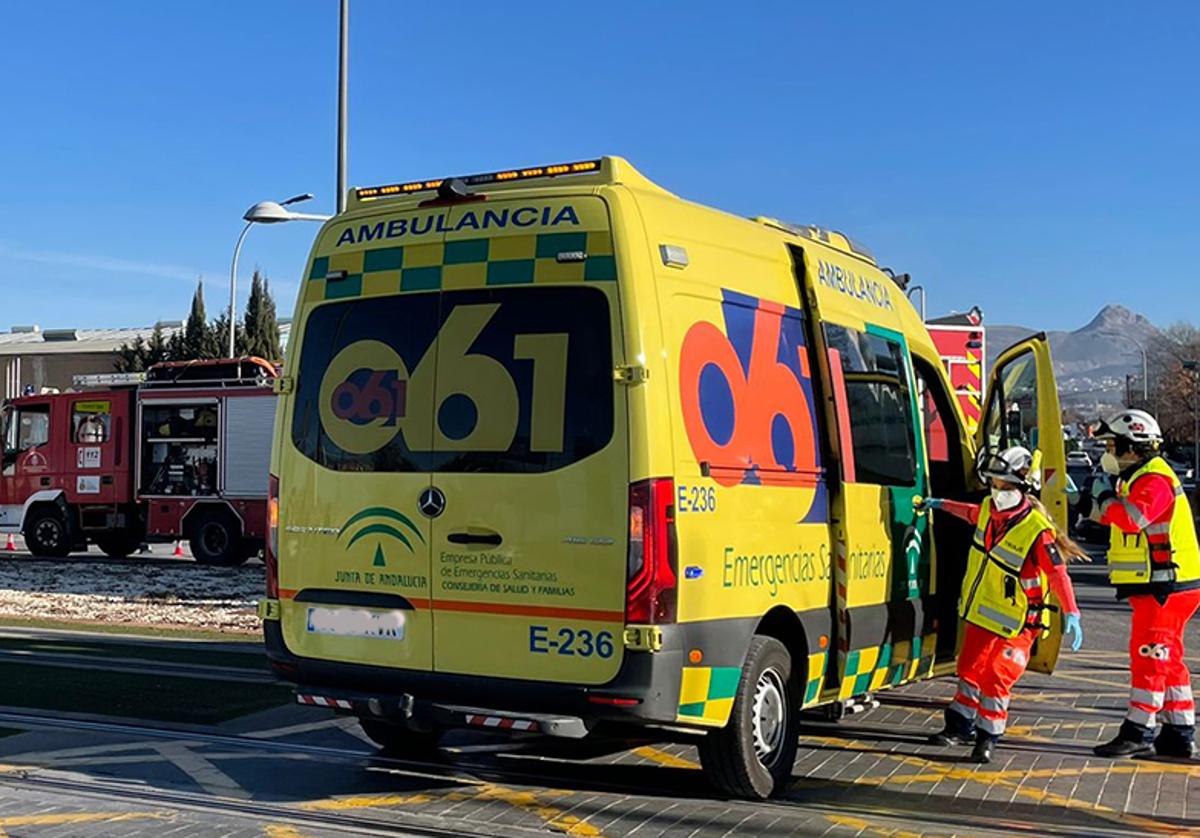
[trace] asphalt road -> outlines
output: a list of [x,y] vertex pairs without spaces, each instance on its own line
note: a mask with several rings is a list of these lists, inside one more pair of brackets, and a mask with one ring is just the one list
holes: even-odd
[[[596,748],[531,739],[519,743],[454,733],[436,759],[417,761],[385,758],[360,737],[353,722],[319,710],[288,705],[205,726],[11,707],[1,708],[0,775],[0,834],[11,836],[265,835],[281,838],[351,834],[653,836],[818,835],[843,836],[1200,835],[1200,765],[1161,761],[1112,761],[1093,758],[1090,747],[1111,735],[1124,712],[1128,611],[1103,583],[1103,566],[1075,566],[1072,571],[1084,612],[1085,649],[1066,656],[1056,676],[1027,675],[1012,704],[1012,728],[992,766],[966,764],[965,749],[928,747],[923,736],[938,727],[941,707],[953,689],[949,680],[920,684],[881,694],[881,708],[839,724],[814,723],[805,727],[791,788],[779,799],[763,804],[719,799],[708,790],[698,770],[694,747],[624,742]],[[1194,622],[1189,631],[1192,669],[1200,668],[1200,635]],[[176,660],[162,678],[176,678],[189,665]],[[126,665],[138,652],[125,647],[118,656]]]

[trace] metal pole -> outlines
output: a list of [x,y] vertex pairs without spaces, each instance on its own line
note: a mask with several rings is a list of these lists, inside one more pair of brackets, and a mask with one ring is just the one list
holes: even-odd
[[339,214],[345,211],[347,190],[347,127],[348,65],[348,20],[349,0],[341,0],[340,7],[338,88],[337,143],[337,166],[336,207]]
[[1149,409],[1148,390],[1148,370],[1147,351],[1139,344],[1141,350],[1143,363],[1142,365],[1143,401],[1143,409]]
[[1200,369],[1192,372],[1192,416],[1195,423],[1192,428],[1192,479],[1196,481],[1196,486],[1200,486]]
[[228,358],[235,358],[236,343],[235,339],[236,333],[236,279],[238,260],[245,237],[254,222],[247,222],[237,241],[233,254],[230,281],[229,331],[228,342]]

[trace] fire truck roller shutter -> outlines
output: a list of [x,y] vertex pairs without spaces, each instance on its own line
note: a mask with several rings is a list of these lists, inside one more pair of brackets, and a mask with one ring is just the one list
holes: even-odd
[[223,493],[228,496],[266,496],[276,399],[274,395],[231,397],[226,400],[223,455]]

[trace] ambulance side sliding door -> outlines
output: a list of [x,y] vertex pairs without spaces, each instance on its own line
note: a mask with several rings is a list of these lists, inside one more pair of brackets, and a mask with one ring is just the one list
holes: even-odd
[[931,552],[925,517],[914,513],[913,498],[928,493],[924,446],[908,349],[902,334],[866,323],[862,330],[827,322],[823,326],[836,419],[841,478],[837,507],[840,531],[836,573],[840,660],[842,675],[839,697],[843,699],[923,675],[932,664],[933,634],[925,615],[924,600],[930,593]]

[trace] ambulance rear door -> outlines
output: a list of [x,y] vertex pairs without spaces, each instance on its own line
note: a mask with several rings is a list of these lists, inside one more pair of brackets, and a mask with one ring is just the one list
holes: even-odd
[[431,521],[435,672],[578,684],[603,684],[614,678],[622,663],[629,500],[626,387],[614,379],[614,366],[623,358],[613,242],[607,207],[599,196],[498,199],[453,206],[448,216],[443,260],[433,415],[432,491],[438,506],[421,512]]
[[[1061,532],[1067,532],[1067,481],[1060,406],[1048,340],[1043,332],[1016,343],[1002,352],[993,367],[985,397],[986,409],[976,436],[977,449],[997,452],[1016,444],[1040,452],[1042,485],[1040,499]],[[1054,670],[1061,642],[1062,614],[1051,594],[1047,600],[1052,607],[1050,630],[1035,645],[1028,668],[1047,673]]]

